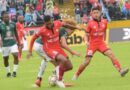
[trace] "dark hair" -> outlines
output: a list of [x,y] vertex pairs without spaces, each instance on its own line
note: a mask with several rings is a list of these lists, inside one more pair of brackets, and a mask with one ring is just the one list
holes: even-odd
[[1,16],[2,17],[6,14],[8,14],[8,12],[6,11],[2,11]]
[[99,5],[97,6],[92,7],[91,11],[97,10],[100,11],[102,10],[100,6]]
[[44,22],[49,22],[51,20],[51,16],[47,15],[45,16],[44,17]]

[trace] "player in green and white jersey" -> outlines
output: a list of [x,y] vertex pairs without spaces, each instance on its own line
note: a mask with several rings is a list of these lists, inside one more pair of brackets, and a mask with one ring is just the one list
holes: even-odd
[[16,77],[16,73],[18,66],[18,62],[19,64],[18,59],[18,46],[20,46],[20,45],[18,37],[16,30],[16,26],[15,23],[9,20],[9,14],[5,11],[3,11],[2,14],[2,22],[0,24],[0,31],[1,39],[0,44],[1,42],[0,46],[2,47],[2,53],[4,61],[4,65],[6,69],[7,75],[8,78],[9,76],[10,78],[11,74],[9,63],[8,61],[9,59],[9,54],[11,53],[13,55],[14,59],[14,63],[13,72],[12,76],[15,77]]

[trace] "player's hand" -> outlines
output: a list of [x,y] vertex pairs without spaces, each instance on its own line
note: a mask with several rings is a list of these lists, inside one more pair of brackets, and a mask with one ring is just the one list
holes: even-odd
[[26,37],[24,35],[24,40],[26,40]]
[[32,53],[28,52],[27,56],[26,57],[28,60],[32,55]]
[[80,53],[73,51],[72,55],[74,55],[80,57],[82,55]]
[[87,46],[88,48],[89,46],[89,42],[85,42],[85,43]]
[[19,50],[20,49],[23,49],[24,45],[22,44],[18,45]]

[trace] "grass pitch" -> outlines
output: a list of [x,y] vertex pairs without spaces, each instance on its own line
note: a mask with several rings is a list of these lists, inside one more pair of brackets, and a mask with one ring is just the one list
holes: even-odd
[[[86,69],[81,75],[77,81],[72,81],[71,79],[74,73],[77,69],[79,65],[83,62],[85,54],[86,48],[85,46],[78,46],[74,47],[71,47],[82,54],[82,56],[80,57],[72,57],[69,53],[69,56],[72,62],[74,67],[72,71],[67,72],[64,77],[65,81],[65,82],[69,82],[74,84],[74,86],[72,87],[65,88],[65,90],[130,90],[130,72],[124,77],[122,78],[113,66],[111,62],[108,58],[101,54],[97,52],[94,56],[90,64]],[[27,52],[23,52],[23,59],[20,63],[18,71],[17,76],[16,78],[10,77],[12,78],[7,78],[6,75],[5,68],[4,68],[2,56],[0,56],[0,90],[61,90],[61,88],[55,87],[50,87],[48,84],[48,78],[54,68],[52,64],[48,63],[46,70],[43,76],[42,85],[40,88],[37,88],[33,87],[34,81],[36,80],[37,74],[39,67],[40,61],[41,63],[41,59],[34,51],[33,53],[33,57],[28,60],[27,61],[26,56]],[[111,48],[120,62],[123,68],[126,67],[130,67],[130,43],[128,42],[126,43],[117,43],[109,44]],[[12,71],[13,63],[12,56],[10,56],[10,65]]]

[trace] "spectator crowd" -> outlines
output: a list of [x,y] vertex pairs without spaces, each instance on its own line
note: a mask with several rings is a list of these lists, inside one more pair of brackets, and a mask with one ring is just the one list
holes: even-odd
[[[46,15],[50,15],[54,20],[61,19],[60,15],[60,11],[57,3],[54,2],[56,1],[60,3],[58,4],[63,4],[65,0],[0,0],[0,18],[1,16],[2,11],[8,11],[9,15],[11,20],[16,22],[17,21],[17,17],[20,15],[24,16],[25,26],[36,26],[43,23],[44,21],[44,16]],[[74,4],[74,8],[75,18],[78,24],[79,23],[85,23],[85,24],[91,19],[90,15],[91,11],[91,8],[97,5],[100,5],[102,7],[103,15],[102,15],[105,19],[106,17],[108,21],[117,20],[125,20],[130,18],[130,1],[128,0],[73,0]]]
[[17,17],[20,15],[24,16],[25,26],[33,26],[31,25],[35,26],[40,24],[43,23],[44,20],[43,19],[45,15],[49,15],[53,17],[55,20],[60,18],[59,13],[59,9],[57,5],[54,1],[55,0],[0,0],[0,17],[3,10],[4,11],[8,11],[9,15],[11,20],[16,22],[17,21]]
[[75,11],[74,9],[75,13],[75,17],[77,22],[80,23],[87,23],[90,18],[91,18],[90,16],[91,8],[97,5],[100,5],[102,9],[103,17],[108,19],[108,21],[117,20],[123,20],[123,19],[125,20],[130,18],[130,1],[128,0],[72,0],[74,1]]

